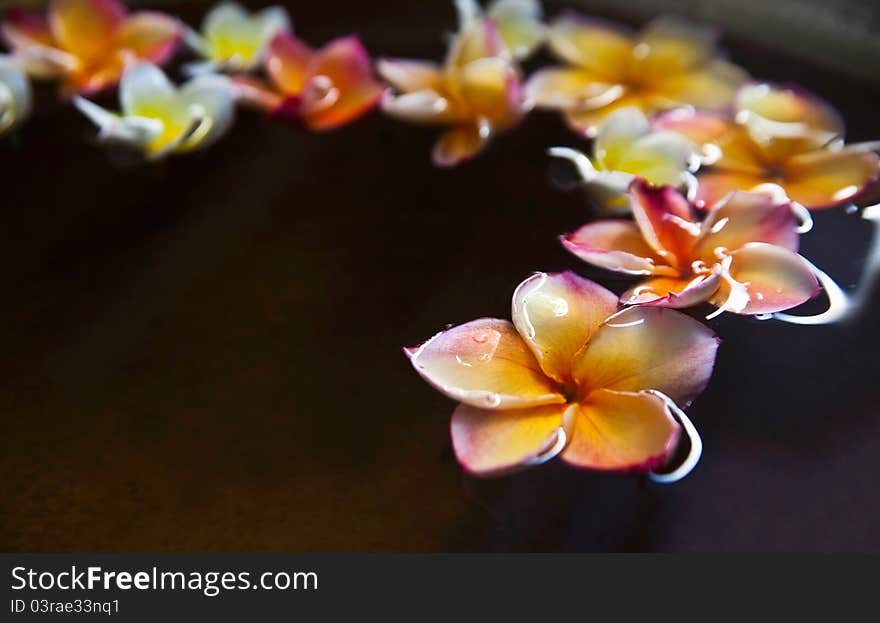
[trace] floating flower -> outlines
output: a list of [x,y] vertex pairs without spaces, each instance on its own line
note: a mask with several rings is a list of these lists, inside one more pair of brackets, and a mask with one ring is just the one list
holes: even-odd
[[696,219],[697,212],[684,196],[670,187],[655,188],[637,178],[630,191],[634,221],[609,219],[588,224],[561,238],[563,246],[583,260],[598,267],[628,274],[649,276],[648,280],[625,292],[620,299],[624,304],[683,308],[707,301],[719,308],[713,316],[724,311],[749,315],[771,313],[793,308],[818,294],[819,286],[808,262],[797,253],[799,238],[796,221],[790,204],[770,194],[736,191],[711,208],[702,221]]
[[141,59],[161,64],[171,58],[176,48],[183,30],[177,20],[161,13],[144,11],[128,14],[126,8],[116,0],[51,0],[46,16],[13,10],[7,14],[2,26],[4,37],[29,74],[41,78],[62,78],[64,93],[91,93],[116,84],[127,62],[133,59]]
[[313,130],[331,129],[351,121],[367,112],[379,103],[385,88],[374,78],[369,57],[359,39],[354,35],[333,40],[316,51],[288,32],[280,32],[273,38],[266,51],[265,69],[272,86],[251,78],[235,78],[234,82],[238,99],[269,111],[273,114],[301,119],[306,126]]
[[281,7],[270,7],[256,12],[252,14],[235,2],[222,2],[209,11],[203,21],[201,34],[188,29],[186,36],[188,44],[206,60],[202,63],[189,64],[188,70],[192,73],[219,70],[234,72],[250,71],[258,66],[263,59],[265,48],[276,34],[290,29],[290,19],[285,9]]
[[113,113],[81,97],[77,97],[74,102],[78,109],[98,126],[100,140],[124,143],[143,151],[148,158],[157,159],[172,153],[180,153],[208,146],[219,138],[231,125],[234,115],[234,102],[232,89],[227,78],[217,75],[197,76],[177,89],[160,69],[150,63],[137,63],[129,66],[123,74],[119,88],[122,114]]
[[655,20],[639,33],[633,33],[623,26],[568,13],[553,21],[549,28],[548,41],[553,54],[573,66],[548,68],[539,71],[529,79],[525,92],[537,106],[561,110],[572,127],[593,137],[604,118],[614,110],[634,105],[648,114],[685,106],[717,110],[728,107],[732,102],[736,89],[747,77],[744,71],[718,57],[715,32],[671,19]]
[[433,162],[439,166],[453,166],[474,156],[482,150],[496,132],[510,128],[520,122],[527,110],[518,69],[513,63],[495,22],[483,19],[470,29],[459,33],[453,41],[444,66],[424,61],[382,59],[378,62],[377,71],[400,93],[396,95],[389,92],[382,102],[382,108],[389,115],[415,123],[451,126],[443,134],[433,150]]
[[27,78],[14,60],[8,56],[0,55],[0,135],[18,124],[30,113],[32,102],[32,92]]
[[584,183],[592,192],[594,199],[607,211],[621,212],[629,210],[628,188],[635,177],[642,177],[652,184],[684,187],[692,177],[690,171],[700,164],[692,142],[678,133],[666,130],[652,130],[648,118],[636,107],[625,107],[617,110],[610,114],[601,125],[593,144],[593,155],[592,159],[577,151],[567,148],[552,148],[549,154],[569,159],[576,165]]
[[844,123],[834,109],[816,96],[800,90],[764,84],[751,84],[743,87],[736,97],[735,120],[713,114],[675,111],[656,119],[656,127],[681,132],[703,147],[705,169],[701,172],[696,197],[698,205],[710,205],[734,190],[748,190],[766,183],[780,186],[790,198],[809,209],[827,208],[851,201],[880,176],[880,156],[859,146],[843,146]]
[[541,463],[557,455],[575,467],[601,470],[648,471],[663,465],[675,448],[681,429],[670,410],[674,402],[686,406],[707,386],[714,363],[718,343],[711,330],[677,311],[654,308],[631,308],[618,313],[615,294],[571,272],[533,275],[520,284],[513,295],[512,322],[486,317],[439,333],[420,346],[404,349],[417,372],[439,391],[461,403],[452,414],[451,435],[456,456],[465,469],[477,475],[493,475]]
[[545,27],[542,21],[543,12],[539,0],[491,0],[486,10],[482,10],[477,0],[456,0],[455,4],[459,15],[460,31],[467,31],[480,21],[488,19],[493,21],[497,24],[502,40],[515,59],[524,59],[531,55],[545,40]]

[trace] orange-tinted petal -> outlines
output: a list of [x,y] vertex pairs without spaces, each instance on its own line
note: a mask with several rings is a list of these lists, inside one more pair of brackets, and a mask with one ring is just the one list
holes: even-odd
[[633,41],[631,31],[619,24],[583,16],[569,11],[553,21],[548,29],[548,37],[550,48],[556,56],[574,65],[594,71],[608,82],[617,83],[626,76],[632,57]]
[[[311,78],[303,96],[301,113],[307,126],[316,130],[331,129],[359,117],[378,104],[384,89],[373,77],[369,56],[356,35],[333,40],[316,53],[310,69]],[[315,89],[322,92],[316,97],[311,97]],[[323,93],[324,88],[331,89],[330,93]]]
[[649,92],[628,90],[624,87],[616,87],[617,90],[610,90],[608,95],[616,95],[609,104],[594,109],[570,110],[565,112],[564,117],[569,126],[576,131],[583,133],[590,138],[596,136],[600,127],[605,123],[610,115],[625,107],[634,107],[649,115],[666,110],[677,105],[676,102],[655,95]]
[[441,69],[438,64],[428,61],[409,60],[399,59],[379,59],[376,65],[377,73],[397,90],[404,92],[413,92],[425,89],[437,90],[441,88],[443,77]]
[[451,436],[454,451],[459,462],[468,471],[476,475],[488,476],[502,474],[545,462],[555,456],[564,448],[567,438],[563,425],[566,408],[576,409],[564,404],[508,410],[490,411],[463,404],[454,411],[451,422]]
[[575,377],[586,392],[601,389],[632,392],[653,389],[663,392],[679,405],[687,405],[707,386],[714,364],[718,342],[713,332],[703,324],[679,312],[659,307],[640,307],[628,309],[608,319],[594,335],[585,349],[576,359],[574,370]]
[[743,128],[720,115],[684,110],[674,110],[659,116],[652,122],[655,129],[664,129],[680,133],[701,147],[704,163],[723,170],[757,175],[763,174],[762,157],[760,151]]
[[182,30],[180,24],[176,19],[164,14],[156,12],[139,12],[125,19],[116,34],[115,40],[117,49],[132,53],[138,58],[160,64],[168,60],[173,54],[179,42]]
[[634,217],[647,243],[670,265],[678,267],[678,262],[686,262],[700,234],[700,224],[694,221],[689,202],[681,193],[669,186],[653,187],[643,180],[636,179],[630,189],[631,205]]
[[574,232],[560,238],[563,246],[584,261],[604,269],[630,274],[651,275],[663,262],[645,241],[637,225],[631,221],[619,219],[608,219],[587,224]]
[[688,72],[701,66],[715,51],[717,31],[676,18],[664,17],[656,19],[646,26],[636,39],[634,59],[636,73],[650,82],[657,80],[664,81],[670,77]]
[[562,67],[550,67],[538,71],[531,76],[526,84],[525,90],[527,98],[536,106],[540,107],[567,110],[591,110],[605,106],[622,97],[625,91],[620,85],[607,82],[600,75],[589,69]]
[[647,471],[662,467],[676,447],[680,434],[680,427],[663,398],[655,394],[647,392],[634,393],[603,390],[591,392],[585,402],[565,414],[571,431],[571,440],[561,456],[564,461],[579,468],[620,471]]
[[725,61],[716,60],[694,71],[668,77],[661,84],[655,85],[654,89],[669,99],[701,109],[720,110],[732,105],[738,88],[748,79],[748,75],[738,67]]
[[461,69],[459,85],[461,97],[466,103],[471,113],[479,119],[486,119],[496,128],[510,127],[520,120],[524,111],[524,107],[519,79],[513,67],[505,60],[498,58],[484,58],[472,62]]
[[733,192],[740,191],[750,191],[756,187],[769,182],[763,176],[754,174],[726,171],[701,172],[697,177],[698,183],[694,199],[695,205],[701,208],[708,208],[716,204]]
[[504,409],[561,403],[565,400],[556,390],[555,385],[543,373],[531,352],[512,324],[506,320],[480,319],[439,333],[420,346],[404,350],[417,372],[434,387],[453,399],[484,409]]
[[435,145],[432,151],[432,160],[435,165],[442,167],[450,167],[473,158],[485,147],[492,133],[491,127],[487,124],[464,123],[453,127],[445,131]]
[[718,267],[711,272],[697,274],[689,278],[663,277],[652,278],[624,292],[620,298],[621,302],[626,305],[642,305],[675,308],[684,308],[693,306],[706,301],[717,291],[721,280],[721,271]]
[[46,15],[12,9],[4,15],[2,25],[3,36],[12,48],[19,48],[29,45],[54,46],[55,41]]
[[117,29],[122,23],[127,13],[124,6],[116,0],[53,0],[49,9],[49,22],[55,38],[65,50],[88,61],[100,60],[111,45]]
[[720,308],[733,313],[749,315],[778,312],[795,307],[815,296],[819,291],[818,281],[806,261],[793,251],[764,243],[749,243],[731,254],[729,277],[723,280],[711,302]]
[[496,23],[492,20],[481,20],[476,22],[470,27],[456,35],[451,44],[446,61],[446,69],[459,69],[476,60],[489,57],[498,57],[509,59],[510,55]]
[[844,127],[842,119],[834,108],[817,96],[799,88],[777,86],[767,83],[757,83],[744,86],[738,93],[736,99],[736,120],[745,126],[753,139],[761,148],[767,158],[774,162],[779,162],[792,155],[821,147],[843,137]]
[[617,296],[596,283],[582,278],[570,271],[560,273],[538,273],[523,281],[517,288],[513,296],[512,316],[515,326],[535,355],[547,375],[561,382],[570,381],[573,357],[580,351],[599,327],[617,308]]
[[287,31],[283,31],[276,34],[271,40],[266,49],[265,68],[269,77],[278,90],[288,96],[299,96],[302,92],[309,77],[309,66],[312,60],[313,52],[307,44]]
[[839,151],[824,150],[795,156],[787,161],[784,168],[785,176],[784,187],[790,198],[809,208],[821,208],[834,206],[852,200],[880,176],[880,157],[874,152],[845,148]]
[[798,224],[790,204],[786,201],[781,203],[775,198],[765,193],[753,193],[737,191],[712,208],[703,224],[704,236],[693,253],[711,265],[719,260],[719,251],[733,251],[751,242],[762,242],[779,246],[796,251],[799,243]]

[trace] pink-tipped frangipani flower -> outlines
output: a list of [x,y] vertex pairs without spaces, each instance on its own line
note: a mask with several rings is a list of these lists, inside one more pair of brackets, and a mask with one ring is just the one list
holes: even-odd
[[678,191],[670,187],[653,187],[640,178],[631,185],[630,198],[634,221],[611,219],[593,222],[561,238],[562,244],[580,259],[605,269],[649,278],[626,292],[619,298],[623,304],[684,308],[708,301],[722,311],[748,315],[771,313],[793,308],[819,294],[819,284],[808,262],[798,254],[798,225],[790,204],[775,195],[763,193],[734,192],[702,214]]
[[414,123],[444,126],[448,127],[434,147],[432,157],[437,166],[453,166],[478,154],[498,131],[509,129],[519,123],[527,111],[519,72],[494,20],[484,19],[456,35],[443,66],[427,61],[381,59],[377,66],[378,71],[397,93],[388,92],[382,103],[382,109],[388,115]]
[[658,117],[653,123],[656,129],[677,131],[703,147],[703,166],[699,174],[696,198],[698,206],[710,206],[733,190],[749,190],[762,185],[771,184],[782,188],[790,199],[809,209],[833,207],[853,200],[880,176],[880,156],[858,145],[844,146],[844,123],[834,108],[816,96],[801,89],[757,83],[744,86],[737,94],[733,119],[709,113],[675,111]]
[[683,106],[721,111],[731,105],[737,87],[748,78],[743,70],[719,57],[715,31],[666,17],[656,20],[637,33],[622,25],[591,18],[569,12],[552,21],[548,30],[549,46],[554,55],[569,64],[540,70],[528,79],[526,93],[536,106],[562,111],[567,122],[576,130],[592,137],[605,117],[619,108],[633,106],[649,115]]
[[158,64],[164,63],[172,56],[181,38],[182,27],[176,18],[157,12],[142,11],[129,14],[125,6],[116,0],[51,0],[47,14],[36,14],[13,10],[7,14],[2,25],[3,36],[28,73],[34,77],[62,79],[63,93],[90,93],[115,85],[121,76],[126,64],[132,60],[143,60]]
[[274,35],[265,52],[264,68],[271,84],[246,77],[232,79],[240,101],[252,104],[274,115],[297,119],[311,130],[329,130],[355,120],[377,106],[385,89],[374,77],[369,56],[358,37],[353,35],[334,39],[318,50],[314,50],[287,30]]
[[511,321],[486,317],[443,331],[418,347],[404,349],[416,371],[435,388],[460,403],[452,415],[451,432],[454,451],[463,468],[476,475],[501,474],[547,461],[557,455],[574,467],[599,470],[650,471],[663,465],[675,448],[682,428],[673,415],[675,404],[686,406],[706,387],[713,368],[718,342],[709,328],[675,310],[641,307],[617,312],[617,298],[612,292],[571,272],[552,274],[538,273],[523,281],[514,292]]

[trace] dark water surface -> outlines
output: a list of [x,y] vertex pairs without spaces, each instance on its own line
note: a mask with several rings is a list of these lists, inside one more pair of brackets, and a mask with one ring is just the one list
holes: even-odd
[[[558,463],[494,481],[464,478],[451,453],[447,423],[454,405],[422,382],[399,351],[449,324],[489,315],[508,317],[512,288],[532,271],[573,268],[618,290],[628,283],[591,270],[563,250],[555,238],[590,217],[580,192],[563,192],[551,185],[547,146],[580,144],[553,114],[536,114],[475,162],[451,171],[436,170],[428,161],[435,130],[404,125],[375,114],[332,134],[312,135],[244,113],[229,136],[206,152],[147,166],[120,168],[96,145],[90,123],[43,91],[39,111],[19,134],[0,144],[3,214],[0,270],[6,296],[0,314],[4,356],[0,360],[0,475],[0,550],[693,550],[812,549],[880,550],[878,351],[880,301],[875,293],[857,320],[840,326],[804,327],[725,316],[710,323],[724,339],[712,385],[689,411],[705,442],[704,459],[689,479],[666,488],[635,477],[580,473]],[[439,58],[454,16],[448,3],[359,3],[328,0],[292,10],[299,35],[316,42],[359,29],[373,54]],[[837,105],[848,121],[852,140],[880,138],[879,90],[738,41],[727,41],[733,57],[758,76],[802,82]],[[818,214],[816,229],[803,238],[802,252],[850,289],[859,278],[872,231],[869,223],[839,210]],[[195,24],[205,5],[177,11]]]

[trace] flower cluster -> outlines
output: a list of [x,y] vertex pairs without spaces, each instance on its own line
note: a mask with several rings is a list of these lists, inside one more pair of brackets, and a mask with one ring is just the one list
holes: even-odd
[[[460,22],[442,62],[385,58],[373,63],[357,35],[340,36],[316,48],[295,36],[287,11],[276,6],[252,13],[229,1],[208,12],[198,32],[169,15],[148,11],[130,13],[118,0],[51,0],[46,14],[7,11],[1,32],[11,54],[0,56],[0,134],[21,124],[33,106],[29,77],[58,80],[61,93],[98,127],[100,139],[128,145],[152,160],[214,144],[232,125],[238,106],[252,107],[317,132],[337,128],[378,107],[389,117],[444,128],[432,152],[435,165],[454,166],[480,154],[496,134],[514,128],[535,108],[555,110],[583,141],[592,141],[586,153],[570,147],[553,147],[549,154],[573,161],[596,205],[618,217],[593,221],[560,238],[565,248],[589,265],[640,279],[619,296],[571,272],[533,275],[520,284],[513,297],[512,320],[485,318],[443,331],[406,353],[419,375],[458,403],[450,428],[455,455],[468,471],[482,475],[503,473],[558,457],[575,467],[650,472],[667,464],[684,429],[691,441],[691,457],[677,471],[684,476],[699,456],[699,438],[682,410],[708,385],[719,343],[710,328],[672,308],[713,305],[707,320],[719,314],[768,315],[794,308],[829,288],[826,276],[797,252],[808,211],[851,202],[880,178],[877,144],[846,144],[843,121],[831,105],[799,88],[755,81],[720,53],[716,31],[673,19],[657,19],[640,30],[568,12],[545,24],[539,0],[492,0],[484,9],[474,0],[455,0]],[[178,87],[160,69],[184,45],[198,58],[183,65],[188,80]],[[544,45],[559,63],[526,76],[520,64]],[[107,110],[86,97],[118,85],[119,112]]]

